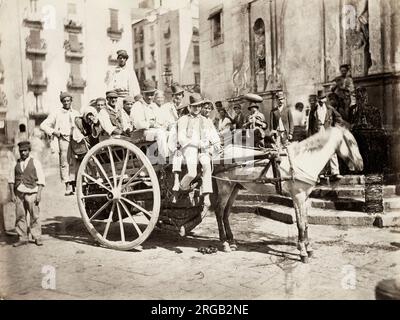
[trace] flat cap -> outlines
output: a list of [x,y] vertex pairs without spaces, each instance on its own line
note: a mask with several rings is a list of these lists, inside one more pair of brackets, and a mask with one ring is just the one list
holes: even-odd
[[126,50],[118,50],[117,53],[117,57],[122,56],[126,58],[127,60],[129,57],[129,56]]
[[106,93],[106,97],[109,98],[118,98],[118,96],[117,92],[113,91],[107,91]]
[[130,96],[126,96],[123,100],[123,103],[128,103],[126,102],[133,103],[135,102],[135,99],[134,98]]
[[18,146],[20,150],[30,150],[31,148],[31,143],[28,141],[22,141],[18,143]]

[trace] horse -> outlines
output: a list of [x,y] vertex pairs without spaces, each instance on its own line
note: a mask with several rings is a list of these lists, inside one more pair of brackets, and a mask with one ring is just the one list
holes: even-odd
[[[335,126],[322,131],[300,142],[293,142],[286,147],[287,156],[282,156],[279,168],[282,191],[293,199],[298,233],[298,241],[297,248],[300,252],[301,261],[307,263],[314,252],[308,238],[307,203],[309,196],[316,185],[320,173],[335,152],[342,158],[351,171],[363,171],[363,160],[360,154],[356,140],[350,131],[342,126]],[[229,222],[229,218],[232,207],[240,189],[246,189],[254,193],[261,194],[271,193],[271,188],[267,188],[268,183],[260,183],[260,177],[270,179],[275,177],[269,168],[265,173],[265,168],[271,160],[263,159],[255,165],[254,159],[247,164],[228,166],[219,170],[214,170],[213,181],[215,188],[214,194],[219,196],[213,198],[213,206],[215,211],[219,233],[219,238],[226,253],[237,249]]]

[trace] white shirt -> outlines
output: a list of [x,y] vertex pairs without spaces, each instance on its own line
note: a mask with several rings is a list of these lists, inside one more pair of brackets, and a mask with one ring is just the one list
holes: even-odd
[[42,122],[39,128],[51,137],[54,131],[59,131],[64,138],[69,141],[70,137],[72,134],[72,129],[74,122],[75,117],[79,116],[79,112],[73,109],[72,108],[68,110],[62,108],[52,113],[47,117],[47,119]]
[[224,119],[219,119],[218,124],[218,131],[222,133],[223,132],[225,132],[230,131],[231,121],[229,118],[225,117]]
[[326,116],[327,110],[325,103],[323,103],[321,107],[321,105],[318,105],[317,109],[317,113],[318,119],[322,125],[324,125]]
[[305,126],[305,120],[304,113],[296,109],[295,108],[292,112],[293,124],[295,126]]
[[177,108],[173,102],[169,102],[164,104],[160,107],[163,109],[163,113],[166,118],[165,122],[166,122],[167,125],[170,126],[175,123],[178,119],[178,115]]
[[108,71],[105,82],[107,86],[107,91],[116,90],[119,95],[124,96],[129,95],[133,97],[140,94],[140,89],[136,74],[134,70],[130,70],[126,65],[123,67],[117,66],[115,69]]
[[[45,176],[40,161],[31,157],[32,156],[28,156],[28,158],[24,160],[25,161],[20,160],[20,165],[23,172],[31,159],[33,159],[33,164],[36,170],[37,177],[38,179],[36,183],[39,185],[45,186]],[[15,184],[15,168],[18,162],[14,161],[10,167],[8,182],[10,184]],[[24,193],[35,193],[39,190],[37,186],[35,188],[31,189],[27,187],[22,183],[17,187],[17,191]]]
[[155,121],[155,115],[153,111],[148,104],[147,104],[143,101],[138,101],[133,104],[133,105],[130,112],[130,118],[132,122],[135,129],[138,130],[145,129],[149,129],[151,125],[154,125]]
[[216,144],[220,142],[219,136],[211,120],[206,118],[202,115],[194,116],[190,114],[180,117],[177,123],[178,129],[178,140],[179,144],[183,147],[190,145],[196,147],[200,147],[200,142],[203,147],[211,142],[212,144]]

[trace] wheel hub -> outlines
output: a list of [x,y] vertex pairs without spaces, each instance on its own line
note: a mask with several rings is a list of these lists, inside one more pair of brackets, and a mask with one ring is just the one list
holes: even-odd
[[107,198],[108,200],[112,200],[116,201],[121,199],[121,190],[118,189],[120,188],[116,188],[114,189],[110,192],[107,194]]

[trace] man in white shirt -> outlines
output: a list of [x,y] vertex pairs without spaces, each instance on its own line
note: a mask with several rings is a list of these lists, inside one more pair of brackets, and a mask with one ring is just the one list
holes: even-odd
[[98,112],[98,118],[100,125],[105,132],[108,136],[115,135],[119,135],[124,133],[129,134],[132,130],[129,117],[123,109],[122,107],[117,106],[118,94],[114,91],[110,91],[106,93],[107,103],[105,107]]
[[16,203],[16,230],[20,240],[12,246],[17,247],[28,244],[28,236],[27,215],[30,214],[30,224],[29,229],[33,239],[38,246],[42,246],[41,233],[41,226],[39,214],[39,204],[41,200],[41,194],[42,190],[45,185],[45,178],[40,161],[30,156],[31,146],[30,141],[23,141],[18,144],[19,148],[20,157],[17,162],[10,166],[10,170],[8,180],[9,188],[12,202]]
[[115,91],[118,96],[118,105],[122,108],[122,101],[126,96],[130,96],[134,97],[140,93],[140,89],[138,81],[136,74],[134,70],[127,67],[127,60],[129,59],[129,55],[127,53],[125,49],[117,51],[118,66],[116,66],[114,70],[110,70],[107,74],[105,82],[107,86],[107,91]]
[[204,101],[200,95],[190,95],[189,114],[183,116],[179,119],[177,124],[178,128],[178,143],[180,144],[182,153],[187,165],[188,173],[181,179],[181,190],[186,191],[190,189],[190,185],[197,175],[197,166],[199,162],[202,167],[202,192],[204,195],[204,202],[205,206],[210,206],[210,201],[209,194],[213,193],[212,182],[212,176],[211,159],[210,154],[212,149],[221,149],[219,136],[210,120],[201,115],[201,109]]
[[57,139],[58,144],[60,172],[61,180],[66,186],[65,196],[73,194],[73,190],[72,186],[75,181],[75,165],[76,167],[75,159],[72,155],[70,146],[70,142],[72,135],[72,130],[75,117],[79,116],[79,112],[71,108],[72,100],[72,95],[66,92],[61,92],[60,96],[60,100],[63,106],[63,108],[53,112],[41,123],[40,128],[43,131],[53,139]]
[[155,95],[157,90],[153,81],[145,80],[143,83],[142,91],[143,99],[140,100],[134,103],[131,110],[130,118],[134,126],[135,130],[143,130],[143,135],[146,141],[156,141],[158,150],[157,163],[162,163],[168,155],[166,125],[165,127],[164,120],[158,106],[154,103]]
[[180,87],[177,83],[175,83],[171,86],[172,96],[172,101],[166,103],[162,105],[163,111],[166,117],[166,121],[168,125],[169,129],[170,128],[175,124],[179,117],[178,112],[178,110],[182,108],[181,107],[182,101],[184,97],[184,89]]

